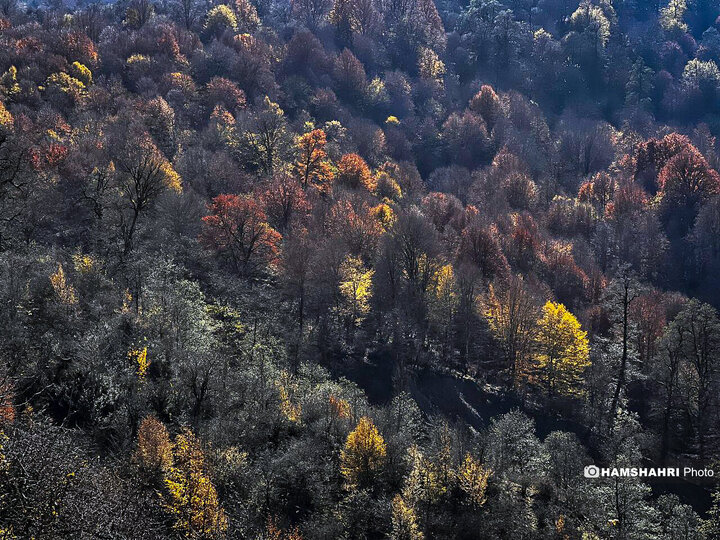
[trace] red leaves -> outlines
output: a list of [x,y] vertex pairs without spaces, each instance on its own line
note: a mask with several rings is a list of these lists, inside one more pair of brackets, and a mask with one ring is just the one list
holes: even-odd
[[703,200],[713,195],[720,193],[720,175],[710,167],[706,160],[693,146],[689,146],[671,158],[662,169],[658,177],[659,187],[666,197],[676,199],[679,203],[696,196]]
[[211,214],[203,218],[203,229],[200,240],[208,247],[228,258],[237,272],[245,276],[253,275],[259,271],[277,263],[281,235],[266,222],[267,216],[258,203],[250,197],[230,194],[223,194],[214,198],[209,208]]

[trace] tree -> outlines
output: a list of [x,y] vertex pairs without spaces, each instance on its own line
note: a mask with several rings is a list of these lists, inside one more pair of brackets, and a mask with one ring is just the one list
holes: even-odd
[[182,191],[182,179],[147,135],[138,142],[134,141],[126,146],[126,152],[117,156],[117,168],[119,175],[119,186],[123,199],[124,204],[120,209],[120,225],[124,242],[124,254],[127,255],[133,247],[133,240],[139,218],[144,211],[155,202],[164,191],[169,190],[179,193]]
[[248,0],[234,0],[233,6],[237,21],[237,30],[244,33],[252,33],[259,27],[261,22],[256,7]]
[[327,159],[327,155],[325,148],[327,141],[325,132],[319,128],[298,137],[297,146],[299,153],[298,159],[296,163],[296,169],[303,188],[313,185],[323,192],[329,191],[333,176],[330,164]]
[[621,346],[621,354],[617,370],[617,379],[609,412],[609,421],[611,425],[614,423],[618,408],[619,400],[627,382],[629,366],[631,355],[631,328],[630,311],[632,303],[641,295],[640,286],[634,275],[626,265],[619,269],[616,277],[605,292],[612,311],[611,315],[615,323],[620,325],[619,335]]
[[451,340],[451,330],[455,321],[455,317],[458,305],[458,289],[452,265],[446,264],[438,271],[435,279],[434,294],[430,302],[429,316],[432,323],[440,332],[440,338],[442,345],[442,357],[445,358],[448,351]]
[[347,326],[348,330],[360,324],[364,318],[370,312],[370,300],[372,296],[372,278],[375,271],[366,269],[363,265],[361,260],[351,256],[347,256],[340,267],[340,277],[339,290],[344,304],[341,309],[341,314],[345,316],[348,322]]
[[264,208],[271,225],[283,233],[296,220],[302,221],[310,207],[306,194],[297,180],[292,175],[282,172],[275,175],[271,183],[262,193],[262,200],[264,204]]
[[550,398],[558,394],[571,396],[582,394],[583,373],[590,364],[587,332],[581,330],[580,324],[572,313],[567,310],[564,305],[548,301],[542,308],[542,316],[537,322],[537,334],[534,345],[533,364],[533,369],[545,387]]
[[295,18],[307,26],[308,29],[314,32],[318,29],[327,17],[333,6],[332,0],[291,0],[292,12]]
[[246,134],[245,142],[251,154],[251,158],[265,174],[272,175],[282,156],[282,150],[287,134],[286,124],[283,110],[266,96],[259,110],[251,115],[249,128]]
[[167,429],[154,415],[148,415],[142,419],[138,431],[136,453],[136,458],[143,469],[152,475],[156,475],[169,470],[172,464],[172,446]]
[[[681,362],[677,367],[681,372],[677,375],[682,377],[683,394],[681,398],[684,411],[691,421],[695,434],[695,438],[701,458],[707,455],[707,441],[710,433],[713,407],[717,407],[714,398],[718,385],[717,375],[720,364],[720,322],[716,310],[708,304],[703,304],[693,298],[676,317],[669,327],[668,339],[672,339],[676,355],[674,359],[668,358],[668,361]],[[666,371],[668,377],[672,375],[670,370]]]
[[399,493],[393,498],[392,505],[392,531],[389,537],[393,540],[423,540],[424,536],[418,524],[418,520],[415,512],[412,507],[408,505]]
[[665,31],[671,34],[687,33],[688,28],[687,24],[683,21],[687,7],[687,0],[670,0],[667,6],[661,9],[660,16],[660,23]]
[[177,436],[173,445],[173,464],[165,474],[165,486],[167,490],[166,505],[168,511],[175,519],[175,527],[188,538],[223,538],[228,525],[225,513],[219,502],[217,492],[206,470],[205,457],[199,442],[192,432],[186,429]]
[[199,16],[200,10],[199,2],[196,0],[176,0],[174,5],[177,18],[178,17],[185,28],[185,29],[190,30]]
[[383,438],[369,417],[364,416],[359,421],[356,427],[348,436],[343,450],[341,454],[341,471],[349,487],[354,489],[372,487],[373,483],[384,468],[387,452],[387,446]]
[[274,264],[277,260],[281,235],[268,224],[266,215],[258,203],[249,196],[231,195],[226,194],[215,197],[209,207],[210,214],[203,218],[203,229],[201,238],[206,245],[220,254],[229,258],[236,272],[245,276],[252,276],[258,271]]
[[352,153],[343,155],[337,165],[337,180],[338,184],[346,186],[352,189],[364,188],[371,192],[375,191],[376,185],[375,181],[367,164],[363,158],[357,154]]
[[357,99],[364,94],[367,84],[366,73],[363,65],[351,51],[346,47],[336,59],[334,65],[333,73],[337,86],[338,94],[348,97],[352,99]]
[[441,132],[441,138],[444,143],[447,153],[452,163],[473,169],[482,164],[486,163],[490,155],[490,141],[487,128],[483,119],[470,111],[466,111],[462,114],[454,113],[450,115],[443,125]]
[[720,174],[711,168],[705,159],[693,146],[683,150],[668,160],[658,176],[658,184],[663,198],[662,203],[665,219],[673,224],[673,232],[679,236],[683,236],[693,225],[701,204],[720,192]]
[[506,282],[498,282],[490,287],[488,295],[484,303],[484,312],[494,337],[499,343],[504,355],[507,367],[510,373],[511,384],[520,387],[525,380],[528,372],[528,365],[530,350],[534,338],[536,314],[536,304],[521,276],[513,276]]
[[207,14],[204,26],[204,30],[209,36],[219,37],[227,29],[228,29],[234,32],[237,30],[237,18],[232,9],[228,5],[220,4],[211,9]]
[[488,85],[483,85],[478,93],[470,100],[469,109],[475,113],[480,115],[486,123],[488,131],[492,131],[495,125],[503,114],[502,105],[498,96],[492,86]]
[[467,453],[457,473],[459,485],[462,490],[468,497],[473,505],[477,508],[483,507],[487,500],[487,493],[488,481],[492,473],[490,469],[485,468],[482,464],[469,453]]

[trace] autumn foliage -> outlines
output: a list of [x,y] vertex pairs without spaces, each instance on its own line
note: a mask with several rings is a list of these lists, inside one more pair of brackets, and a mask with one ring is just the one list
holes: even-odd
[[362,417],[355,428],[348,436],[343,450],[341,454],[341,471],[348,485],[352,488],[360,488],[372,485],[373,481],[382,470],[386,460],[387,447],[383,438],[369,417]]
[[211,213],[203,218],[203,227],[202,240],[206,245],[228,259],[237,272],[244,275],[251,275],[276,263],[279,251],[280,234],[267,223],[267,216],[258,203],[248,196],[230,195],[219,195],[213,199],[212,204],[208,207]]

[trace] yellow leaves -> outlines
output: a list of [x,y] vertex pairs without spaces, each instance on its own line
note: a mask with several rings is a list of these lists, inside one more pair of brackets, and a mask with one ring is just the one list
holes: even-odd
[[141,466],[147,471],[154,473],[169,470],[172,464],[172,447],[167,429],[154,415],[148,415],[142,420],[138,429],[138,438],[135,456]]
[[68,284],[66,279],[64,270],[62,264],[58,264],[58,270],[50,276],[50,282],[60,302],[69,306],[76,305],[78,301],[76,292],[72,285]]
[[421,78],[430,79],[441,81],[446,70],[444,63],[440,60],[438,55],[431,49],[424,47],[420,49],[418,60],[418,68]]
[[165,507],[175,517],[175,528],[188,538],[221,538],[227,529],[227,518],[219,502],[217,492],[207,474],[204,455],[199,442],[190,430],[184,429],[176,438],[173,447],[173,464],[165,474],[164,483],[168,494]]
[[11,128],[13,125],[13,118],[11,114],[4,105],[2,101],[0,101],[0,127],[7,129]]
[[489,478],[493,472],[483,467],[481,463],[468,453],[465,458],[458,471],[457,476],[460,487],[468,496],[474,505],[478,507],[482,506],[486,501],[486,492]]
[[557,393],[565,395],[581,395],[582,374],[590,364],[587,332],[581,330],[581,326],[575,316],[567,310],[563,304],[548,301],[543,307],[541,317],[537,322],[537,334],[533,359],[534,367],[550,395]]
[[359,258],[348,256],[343,262],[340,268],[341,280],[339,286],[339,290],[344,301],[345,306],[342,311],[344,315],[349,316],[354,325],[359,325],[370,310],[370,300],[372,296],[372,279],[375,271],[366,269]]
[[453,268],[451,264],[446,264],[437,271],[434,277],[435,287],[434,286],[436,308],[441,312],[440,315],[444,317],[451,317],[457,300],[457,289]]
[[376,184],[376,194],[381,200],[390,201],[399,201],[403,196],[401,187],[388,171],[382,169],[377,172],[375,184]]
[[6,96],[11,97],[19,93],[20,93],[20,87],[17,80],[17,69],[13,64],[0,78],[0,86],[3,92]]
[[341,472],[344,477],[349,488],[356,488],[370,485],[374,479],[381,471],[385,464],[387,449],[385,441],[369,417],[364,416],[360,420],[355,429],[348,435],[344,449],[341,453]]
[[370,209],[370,215],[380,223],[385,231],[389,230],[393,226],[397,219],[394,211],[388,204],[380,203]]
[[128,358],[131,362],[136,367],[136,371],[139,379],[142,381],[145,379],[150,363],[147,357],[147,347],[140,349],[132,349],[128,351]]
[[76,78],[64,72],[57,72],[52,74],[46,79],[45,86],[46,89],[55,88],[64,94],[76,100],[83,96],[85,94],[86,88],[84,83]]
[[302,417],[302,405],[293,403],[291,397],[296,389],[296,384],[292,379],[289,373],[283,370],[280,375],[280,379],[276,381],[276,386],[279,392],[280,398],[280,412],[290,421],[297,424],[301,423]]
[[182,181],[181,177],[172,166],[169,162],[164,160],[161,165],[161,170],[163,174],[164,186],[178,194],[182,193]]
[[[443,495],[447,492],[447,463],[437,455],[435,459],[428,459],[417,446],[411,446],[408,452],[408,459],[411,465],[411,469],[405,481],[403,492],[403,499],[414,506],[420,503],[429,504],[436,502]],[[445,455],[446,460],[450,456]]]
[[85,86],[89,86],[93,80],[92,71],[88,67],[81,63],[75,60],[71,66],[71,70],[74,77],[82,82]]
[[671,32],[682,33],[687,32],[688,28],[687,24],[683,21],[687,8],[687,0],[670,0],[666,6],[660,10],[660,23],[664,30]]
[[389,115],[391,116],[388,116],[385,122],[388,125],[399,125],[400,123],[399,119],[395,116],[393,115]]
[[128,288],[126,288],[123,294],[123,301],[121,309],[121,313],[130,313],[131,307],[133,301],[133,297]]
[[392,529],[391,538],[394,540],[421,540],[425,537],[420,529],[416,513],[412,507],[406,503],[402,496],[398,494],[393,498],[392,505]]
[[487,297],[483,300],[482,308],[486,319],[493,335],[502,348],[512,374],[515,384],[520,384],[526,374],[529,351],[532,345],[535,330],[536,308],[534,301],[521,277],[514,277],[505,285],[498,287],[491,285]]
[[73,264],[75,271],[82,274],[87,274],[91,272],[95,267],[97,263],[93,257],[85,254],[77,253],[72,256]]
[[204,27],[204,31],[219,31],[225,28],[229,28],[235,32],[237,29],[237,18],[234,12],[228,5],[220,4],[210,10],[207,15]]
[[347,419],[351,417],[351,408],[349,403],[345,400],[339,397],[333,396],[335,395],[330,395],[328,401],[331,409],[336,417],[343,419]]
[[134,54],[127,58],[126,63],[128,66],[140,64],[146,64],[150,63],[150,57],[140,54]]

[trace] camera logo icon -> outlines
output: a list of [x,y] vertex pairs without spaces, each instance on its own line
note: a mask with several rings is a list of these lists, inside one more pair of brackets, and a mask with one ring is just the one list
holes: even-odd
[[600,475],[600,468],[594,465],[589,465],[584,468],[584,476],[587,478],[598,478]]

